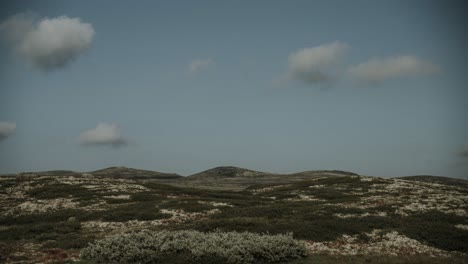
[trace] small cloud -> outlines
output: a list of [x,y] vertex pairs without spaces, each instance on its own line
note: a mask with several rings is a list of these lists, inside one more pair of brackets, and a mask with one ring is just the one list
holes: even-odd
[[348,73],[352,78],[362,82],[375,83],[381,82],[390,79],[426,75],[431,75],[440,72],[440,67],[430,62],[422,60],[414,56],[396,56],[398,57],[383,58],[373,58],[363,63],[350,67]]
[[16,53],[24,58],[37,68],[41,70],[48,71],[64,67],[74,60],[90,46],[95,32],[91,24],[81,22],[80,18],[70,18],[66,16],[62,16],[54,18],[43,18],[38,20],[30,14],[21,13],[12,17],[0,24],[0,34],[5,41],[12,46]]
[[21,43],[26,35],[34,29],[34,22],[36,19],[34,15],[30,13],[20,13],[9,18],[0,24],[0,32],[1,40],[7,42],[9,45],[16,46],[16,44]]
[[115,124],[99,123],[95,128],[85,131],[80,134],[79,140],[80,144],[85,145],[95,145],[99,146],[100,145],[105,146],[105,145],[117,147],[122,146],[127,144],[127,140],[124,139],[121,135],[117,125]]
[[0,141],[4,139],[5,139],[13,134],[15,134],[14,133],[16,129],[16,123],[8,122],[0,122]]
[[468,158],[468,144],[464,146],[459,152],[459,156],[460,156]]
[[289,62],[288,69],[288,75],[289,79],[297,79],[310,84],[327,82],[336,77],[334,75],[336,71],[335,67],[338,66],[342,59],[343,55],[347,49],[347,45],[337,41],[332,43],[309,48],[305,48],[297,51],[289,55],[288,62]]
[[203,71],[215,65],[215,63],[212,59],[208,59],[206,60],[196,60],[192,61],[189,65],[189,70],[188,68],[189,73],[193,74],[196,73]]

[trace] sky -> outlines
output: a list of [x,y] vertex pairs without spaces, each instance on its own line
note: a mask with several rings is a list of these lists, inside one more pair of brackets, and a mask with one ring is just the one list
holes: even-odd
[[438,175],[468,179],[468,88],[467,34],[465,30],[467,6],[461,1],[343,1],[45,1],[20,1],[4,4],[0,16],[0,173],[62,169],[89,171],[111,166],[123,166],[188,175],[217,166],[237,166],[261,171],[288,173],[308,170],[337,169],[375,176]]

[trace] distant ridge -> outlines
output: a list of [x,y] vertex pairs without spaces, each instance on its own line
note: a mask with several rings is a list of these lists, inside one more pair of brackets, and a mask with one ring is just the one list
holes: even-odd
[[295,177],[302,177],[322,175],[333,176],[358,176],[358,174],[352,172],[337,170],[314,170],[285,174],[276,173],[262,172],[247,169],[238,167],[230,166],[220,166],[222,167],[217,167],[201,172],[185,177],[188,179],[216,178],[223,178],[246,177],[253,177],[272,176]]
[[174,173],[165,173],[154,171],[137,169],[124,167],[109,167],[107,168],[89,172],[87,173],[97,176],[113,178],[136,179],[172,179],[183,178],[179,175]]
[[[143,180],[153,180],[176,186],[195,188],[206,188],[236,190],[241,190],[250,186],[255,185],[288,184],[305,180],[312,180],[327,177],[359,177],[360,175],[353,172],[338,170],[313,170],[291,173],[275,173],[258,171],[232,166],[222,166],[216,167],[184,177],[175,173],[169,173],[131,168],[120,166],[115,166],[88,172],[80,172],[68,170],[55,170],[35,172],[25,172],[14,174],[5,174],[0,176],[4,177],[27,176],[70,176],[79,177],[86,174],[97,177],[116,179]],[[394,179],[441,184],[468,188],[468,180],[438,176],[424,175],[414,175],[410,176],[393,177]]]
[[221,167],[217,167],[178,179],[170,183],[177,186],[204,188],[229,189],[235,189],[239,190],[254,185],[287,184],[304,180],[311,180],[324,177],[333,177],[360,176],[357,174],[350,172],[335,170],[325,170],[307,171],[288,174],[283,174],[257,171],[231,166],[223,166]]
[[[67,170],[57,170],[34,172],[25,172],[19,173],[16,175],[29,176],[80,176],[84,174],[89,174],[94,176],[101,177],[120,179],[152,179],[169,180],[183,177],[179,175],[174,173],[166,173],[154,171],[137,169],[124,167],[109,167],[103,169],[87,172],[79,172]],[[14,176],[14,174],[7,174],[10,176]]]
[[352,172],[351,172],[339,170],[314,170],[310,171],[306,171],[288,174],[285,175],[292,176],[298,176],[317,175],[317,174],[333,176],[358,176],[360,175]]
[[185,177],[175,173],[167,173],[155,171],[138,169],[121,166],[115,166],[88,172],[80,172],[68,170],[55,170],[35,172],[24,172],[16,174],[6,174],[2,176],[24,175],[47,176],[79,176],[83,174],[89,174],[100,177],[130,179],[150,179],[173,180],[179,179],[191,181],[195,180],[199,181],[210,180],[235,179],[233,178],[253,180],[252,179],[284,178],[304,178],[322,176],[358,176],[358,174],[352,172],[337,170],[313,170],[286,174],[263,172],[232,166],[221,166],[213,168],[187,176]]
[[27,175],[46,176],[78,176],[82,174],[83,173],[79,172],[68,170],[52,170],[48,171],[32,172],[22,172],[17,174],[20,175]]

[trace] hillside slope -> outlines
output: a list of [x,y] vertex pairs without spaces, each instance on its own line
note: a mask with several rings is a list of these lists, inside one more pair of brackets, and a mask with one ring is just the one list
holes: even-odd
[[409,176],[397,177],[397,179],[409,180],[414,181],[424,182],[431,183],[436,183],[445,185],[458,186],[463,186],[467,188],[468,188],[468,180],[451,178],[449,177],[438,176],[422,175],[416,175],[414,176]]
[[[279,182],[272,182],[272,174],[249,176],[250,172],[234,168],[218,169],[210,172],[221,172],[221,179],[252,178],[254,183],[242,191],[184,188],[161,184],[155,181],[122,179],[95,176],[91,174],[69,175],[32,175],[21,177],[0,177],[0,262],[11,263],[60,263],[79,257],[79,250],[92,241],[114,234],[143,230],[167,230],[192,229],[202,231],[244,231],[275,234],[292,232],[295,238],[306,243],[311,260],[303,263],[313,262],[314,256],[354,256],[353,260],[361,258],[362,263],[369,263],[367,259],[377,260],[392,257],[392,263],[461,263],[468,258],[468,187],[420,181],[346,175],[340,172],[316,171],[301,174],[303,178],[285,183],[282,174]],[[115,173],[115,169],[104,170],[105,175]],[[417,256],[425,256],[424,262]]]

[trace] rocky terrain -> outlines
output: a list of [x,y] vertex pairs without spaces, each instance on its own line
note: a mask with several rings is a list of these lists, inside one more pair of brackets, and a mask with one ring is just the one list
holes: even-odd
[[309,257],[294,263],[429,263],[468,263],[468,184],[464,180],[428,176],[406,177],[393,179],[364,176],[342,171],[310,171],[292,174],[273,174],[232,167],[220,167],[185,177],[177,175],[118,167],[91,172],[55,171],[1,176],[0,184],[0,263],[64,263],[81,262],[79,253],[88,243],[109,235],[140,230],[155,230],[244,231],[275,234],[293,233],[294,237],[306,243]]

